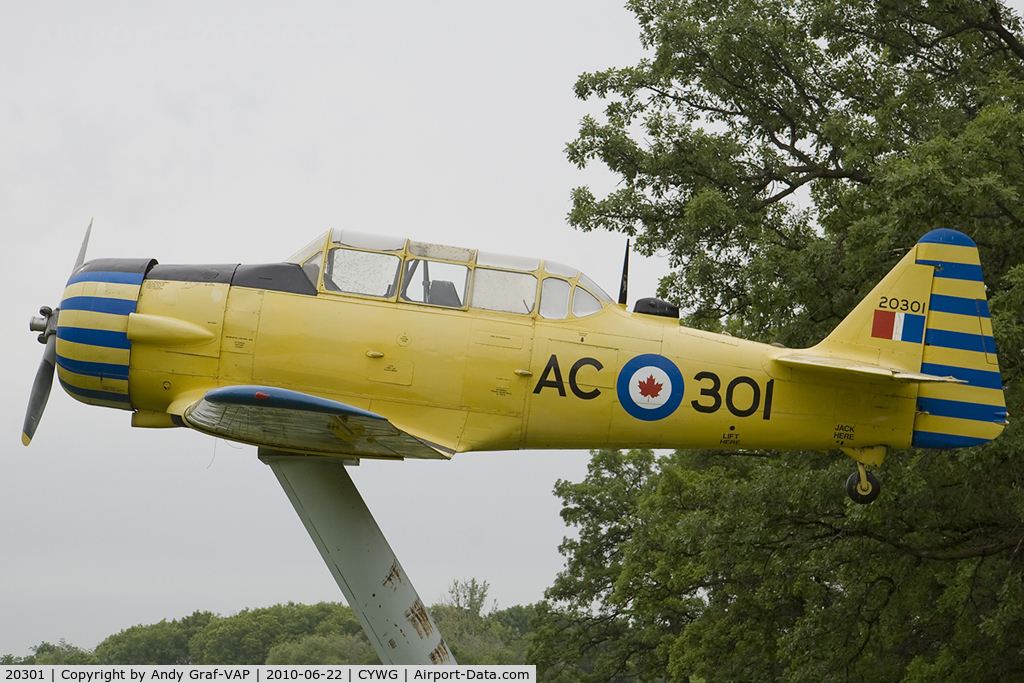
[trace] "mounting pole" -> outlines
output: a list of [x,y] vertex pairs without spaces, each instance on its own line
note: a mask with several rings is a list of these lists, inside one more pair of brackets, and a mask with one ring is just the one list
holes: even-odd
[[383,663],[401,665],[456,664],[455,659],[353,483],[342,460],[335,458],[288,454],[260,448],[259,459],[271,467]]

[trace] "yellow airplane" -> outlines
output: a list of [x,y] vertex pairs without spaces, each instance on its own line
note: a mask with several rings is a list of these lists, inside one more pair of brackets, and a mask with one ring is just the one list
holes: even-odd
[[[943,228],[926,234],[828,337],[813,348],[794,350],[681,327],[676,307],[655,299],[641,300],[630,313],[579,270],[553,261],[518,257],[343,230],[329,231],[281,264],[162,265],[151,259],[86,259],[84,244],[58,310],[44,309],[30,324],[46,347],[24,425],[23,442],[33,437],[50,389],[54,367],[65,390],[80,402],[130,411],[133,427],[184,427],[257,447],[278,476],[302,517],[305,497],[359,498],[354,491],[309,494],[293,469],[310,470],[309,481],[335,476],[335,463],[368,458],[445,458],[468,451],[557,448],[840,449],[858,463],[846,486],[852,500],[867,504],[879,495],[879,480],[864,467],[880,465],[888,448],[957,448],[985,443],[1003,431],[1007,416],[977,248],[967,235]],[[418,632],[433,629],[428,620],[405,619]],[[325,532],[303,517],[314,540]],[[450,659],[432,646],[431,662]],[[377,653],[391,646],[381,637]]]

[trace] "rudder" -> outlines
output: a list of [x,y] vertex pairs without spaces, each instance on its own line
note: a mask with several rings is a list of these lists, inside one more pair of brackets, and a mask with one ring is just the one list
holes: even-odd
[[925,328],[921,373],[955,377],[963,382],[958,384],[922,384],[919,391],[913,438],[914,447],[947,449],[978,445],[997,437],[1005,427],[1007,416],[986,294],[977,247],[969,237],[955,230],[939,229],[926,234],[917,244],[915,264],[934,267]]

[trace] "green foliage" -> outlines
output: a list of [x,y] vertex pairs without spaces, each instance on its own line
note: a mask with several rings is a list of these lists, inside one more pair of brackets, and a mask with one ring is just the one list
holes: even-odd
[[[266,662],[272,647],[312,635],[323,636],[351,636],[362,639],[369,645],[355,616],[348,607],[337,603],[321,603],[311,606],[289,604],[243,611],[233,616],[213,619],[196,633],[189,641],[189,652],[195,664],[249,664]],[[347,648],[361,658],[365,653],[354,646]],[[341,654],[342,649],[331,650],[331,657]],[[296,656],[294,649],[289,656]],[[307,649],[311,653],[317,650]],[[365,663],[361,660],[353,663]]]
[[[538,666],[538,673],[553,681],[612,681],[627,680],[664,670],[666,658],[658,652],[660,639],[678,628],[667,622],[648,627],[634,620],[628,604],[619,601],[616,586],[628,561],[629,544],[643,522],[640,518],[640,502],[650,494],[657,466],[652,451],[631,451],[626,454],[611,450],[594,451],[587,477],[581,483],[557,482],[554,492],[564,500],[562,516],[566,523],[579,529],[578,538],[566,538],[560,549],[567,556],[566,569],[560,573],[547,594],[552,603],[541,603],[534,621],[538,629],[526,658]],[[665,604],[666,609],[677,609],[679,605]]]
[[[352,609],[340,603],[320,603],[310,606],[291,603],[266,608],[248,609],[228,617],[200,611],[182,619],[130,627],[105,639],[91,653],[61,641],[58,645],[43,642],[27,657],[0,656],[0,665],[27,664],[120,664],[143,665],[166,664],[376,664],[380,662]],[[461,664],[523,664],[535,608],[527,605],[486,611],[488,583],[471,579],[453,582],[448,601],[430,607],[430,613]]]
[[459,664],[496,664],[507,665],[528,663],[525,657],[528,636],[533,630],[530,622],[534,612],[534,606],[520,606],[499,610],[493,605],[490,611],[485,611],[489,586],[486,581],[480,582],[473,578],[466,581],[455,580],[449,589],[449,600],[430,607],[429,611]]
[[[849,463],[826,454],[731,454],[678,452],[655,461],[648,452],[597,451],[586,480],[576,484],[558,482],[567,519],[579,529],[579,540],[566,542],[567,568],[555,581],[537,619],[538,633],[529,656],[548,681],[656,680],[757,681],[846,681],[1017,680],[1024,671],[1024,587],[1016,551],[1022,539],[1019,520],[1024,504],[1018,485],[1021,467],[1011,447],[953,454],[894,453],[881,471],[885,485],[881,498],[869,507],[851,503],[840,485],[850,470]],[[1012,485],[977,488],[978,473],[987,481],[1012,480]],[[621,486],[622,471],[634,472],[631,484]]]
[[[1024,46],[1019,19],[996,0],[913,3],[890,0],[632,0],[649,58],[634,66],[581,75],[575,92],[605,101],[604,119],[585,118],[567,156],[581,167],[598,160],[620,178],[619,189],[600,199],[585,187],[574,191],[570,222],[583,229],[611,229],[631,234],[642,251],[667,250],[676,269],[662,284],[662,294],[685,307],[690,324],[793,346],[811,345],[827,334],[922,234],[941,226],[966,232],[980,247],[1010,419],[1024,411],[1024,194]],[[568,561],[540,607],[530,656],[548,680],[799,681],[1007,681],[1024,679],[1024,574],[1018,553],[1024,546],[1024,437],[1013,421],[1000,438],[983,447],[944,452],[891,452],[880,473],[882,496],[869,507],[850,503],[841,487],[853,464],[835,453],[679,452],[658,459],[645,451],[597,451],[584,481],[557,485],[565,519],[579,534],[561,547]]]
[[328,634],[314,634],[275,644],[270,648],[265,664],[292,665],[316,663],[321,664],[379,664],[380,660],[365,637],[348,633],[332,633]]
[[96,664],[101,663],[92,653],[67,643],[62,638],[57,645],[44,641],[39,645],[32,648],[33,654],[22,657],[18,657],[8,654],[0,656],[0,665],[73,665]]
[[141,625],[133,626],[107,638],[98,645],[94,652],[99,662],[105,664],[193,664],[189,651],[189,642],[195,633],[217,618],[213,613],[198,611],[187,617],[169,622],[163,620],[156,624],[145,626]]
[[379,662],[353,611],[342,603],[320,603],[311,606],[290,603],[271,607],[248,610],[226,617],[199,611],[181,619],[131,627],[108,637],[90,652],[61,641],[58,646],[45,642],[33,649],[35,654],[20,658],[9,655],[0,656],[0,664],[119,664],[142,665],[173,664],[247,664],[280,663],[309,664],[326,663],[375,664]]
[[99,663],[92,653],[67,643],[62,638],[56,646],[45,641],[33,649],[34,659],[33,664],[42,665],[83,665]]
[[992,284],[999,284],[1005,269],[1003,246],[1021,246],[1024,211],[1020,189],[1024,174],[1020,128],[1024,52],[1017,18],[995,1],[953,0],[925,5],[867,0],[634,0],[628,4],[640,20],[641,38],[651,56],[635,66],[582,74],[575,87],[578,97],[605,100],[604,121],[587,116],[566,153],[580,167],[599,160],[621,179],[619,189],[599,199],[586,187],[574,190],[570,223],[585,230],[600,228],[635,234],[637,248],[647,253],[665,250],[676,270],[662,282],[662,293],[689,311],[689,323],[713,328],[729,317],[746,337],[795,345],[820,340],[922,233],[939,226],[960,229],[979,241]]

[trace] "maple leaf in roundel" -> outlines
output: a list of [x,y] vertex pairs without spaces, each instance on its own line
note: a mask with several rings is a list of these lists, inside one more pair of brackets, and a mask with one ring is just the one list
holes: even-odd
[[650,375],[647,380],[639,381],[639,385],[640,393],[642,397],[654,398],[658,397],[664,385],[655,381],[653,375]]

